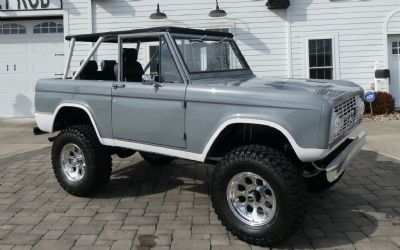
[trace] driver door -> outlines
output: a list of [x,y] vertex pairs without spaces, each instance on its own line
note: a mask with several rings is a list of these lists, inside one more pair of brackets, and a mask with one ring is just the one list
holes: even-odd
[[[138,143],[164,146],[183,149],[186,148],[185,134],[185,107],[184,102],[186,89],[186,85],[179,71],[168,43],[163,34],[156,38],[159,43],[159,47],[158,54],[152,58],[157,61],[158,69],[154,74],[150,76],[146,75],[146,81],[135,82],[131,82],[123,80],[116,82],[112,90],[112,115],[113,135],[114,139]],[[119,79],[125,79],[124,76],[130,69],[122,66],[124,57],[121,50],[119,66],[120,74]],[[138,41],[133,37],[123,38],[120,41],[120,51],[124,46],[124,41]],[[138,42],[138,50],[145,44]],[[147,65],[154,64],[154,61],[148,61]]]

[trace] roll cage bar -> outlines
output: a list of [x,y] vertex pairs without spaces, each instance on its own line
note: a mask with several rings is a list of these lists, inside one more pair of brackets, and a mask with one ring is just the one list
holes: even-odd
[[[67,36],[66,39],[70,41],[70,49],[68,55],[63,77],[64,80],[68,78],[73,54],[76,42],[78,41],[87,42],[95,42],[89,53],[81,64],[77,72],[73,75],[72,80],[76,80],[77,78],[82,72],[99,47],[103,43],[118,43],[118,74],[117,81],[121,81],[123,64],[122,60],[122,41],[128,39],[133,43],[137,42],[137,47],[139,50],[140,42],[153,41],[155,36],[164,36],[167,42],[184,82],[189,82],[189,72],[182,58],[179,50],[171,34],[178,37],[194,38],[198,38],[199,35],[208,39],[222,40],[227,41],[233,41],[233,34],[223,32],[209,31],[183,28],[169,27],[160,27],[162,28],[141,29],[128,31],[110,32],[71,36]],[[234,47],[238,50],[241,58],[247,67],[248,73],[252,73],[246,61],[235,43]],[[212,76],[214,73],[208,73],[207,76]]]

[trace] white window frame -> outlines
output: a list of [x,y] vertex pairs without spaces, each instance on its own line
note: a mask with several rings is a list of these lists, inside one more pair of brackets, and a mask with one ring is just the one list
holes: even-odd
[[306,78],[308,79],[310,78],[309,53],[309,41],[312,40],[317,40],[328,39],[332,40],[332,49],[333,71],[332,75],[333,80],[339,80],[340,78],[340,69],[339,48],[339,38],[338,34],[319,35],[317,34],[313,35],[309,34],[310,35],[304,35],[303,38],[303,50],[304,56],[303,54],[304,62],[304,69]]

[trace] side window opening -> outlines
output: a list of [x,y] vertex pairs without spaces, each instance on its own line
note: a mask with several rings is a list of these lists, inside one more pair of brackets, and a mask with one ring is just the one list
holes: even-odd
[[148,81],[149,80],[161,83],[181,83],[183,82],[170,49],[164,37],[160,36],[150,41],[137,41],[130,43],[128,39],[123,42],[122,51],[123,66],[122,73],[122,81],[131,82],[140,82],[144,80]]
[[122,44],[121,58],[120,59],[122,63],[121,81],[128,82],[142,82],[143,76],[145,73],[144,66],[146,62],[143,59],[143,55],[141,47],[143,47],[145,43],[143,43],[140,41],[130,41],[128,37],[128,39],[124,40]]
[[154,57],[155,59],[150,61],[149,71],[150,75],[158,75],[159,68],[159,64],[160,62],[158,54],[159,52],[159,44],[155,45],[150,45],[149,48],[149,57],[150,59]]
[[160,82],[165,83],[177,83],[182,82],[182,79],[172,54],[164,37],[162,37],[160,43],[161,48],[160,49],[161,56],[160,71]]
[[[77,79],[82,80],[87,80],[110,81],[116,81],[118,72],[117,59],[118,43],[102,43],[97,49],[93,56],[88,62],[81,72],[77,77]],[[75,59],[77,70],[81,66],[84,61],[84,57],[80,57]],[[76,72],[72,74],[76,75]]]

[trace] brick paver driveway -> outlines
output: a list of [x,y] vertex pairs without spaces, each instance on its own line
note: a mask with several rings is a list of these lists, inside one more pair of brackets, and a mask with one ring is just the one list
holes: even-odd
[[[227,232],[217,219],[210,204],[208,192],[208,179],[214,167],[207,165],[178,160],[165,167],[152,166],[142,161],[138,156],[122,161],[118,158],[114,158],[114,171],[110,184],[94,198],[88,199],[70,196],[60,188],[53,175],[49,161],[50,149],[38,151],[0,160],[0,249],[82,249],[98,248],[103,249],[200,249],[247,249],[254,248],[238,240]],[[282,247],[287,248],[384,249],[398,249],[400,245],[400,163],[369,151],[363,151],[355,161],[341,182],[332,189],[323,193],[311,195],[308,200],[308,214],[302,228],[286,243]]]

